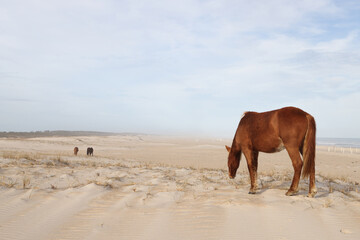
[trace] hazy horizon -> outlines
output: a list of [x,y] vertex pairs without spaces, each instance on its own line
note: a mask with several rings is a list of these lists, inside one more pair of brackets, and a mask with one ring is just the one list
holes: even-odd
[[[31,137],[43,136],[47,136],[47,134],[51,134],[48,136],[101,136],[122,135],[148,135],[170,137],[178,137],[209,138],[225,139],[232,140],[234,136],[228,136],[224,137],[211,135],[181,134],[163,134],[153,133],[131,132],[110,132],[79,130],[38,130],[36,131],[25,131],[21,132],[9,131],[0,131],[0,137],[6,137],[13,136],[22,137],[21,133],[22,134],[28,135]],[[356,138],[350,137],[349,138],[343,137],[328,137],[316,136],[317,144],[322,145],[328,145],[340,143],[341,145],[343,139],[348,142],[355,139],[356,144],[360,146],[360,138]],[[335,141],[339,139],[341,141]]]
[[232,138],[244,111],[263,112],[287,106],[296,106],[313,115],[317,123],[317,136],[325,137],[360,138],[360,31],[360,2],[354,0],[276,1],[202,1],[198,0],[172,1],[157,0],[151,1],[53,1],[0,1],[0,82],[1,86],[0,105],[0,131],[38,131],[51,130],[121,132],[138,132],[148,134],[205,136]]

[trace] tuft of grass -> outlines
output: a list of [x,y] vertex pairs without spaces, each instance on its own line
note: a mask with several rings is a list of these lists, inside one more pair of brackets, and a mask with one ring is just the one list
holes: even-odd
[[25,159],[29,161],[36,161],[37,157],[38,158],[40,157],[37,155],[32,154],[28,153],[27,153],[20,155],[20,159]]
[[17,181],[13,179],[10,178],[8,181],[5,181],[3,178],[0,182],[0,186],[10,188],[14,187],[17,183]]
[[3,152],[2,156],[3,156],[4,159],[13,159],[17,160],[18,158],[16,152],[10,152],[6,151],[8,152]]
[[52,161],[49,161],[45,162],[45,165],[48,167],[54,167],[55,165],[56,164]]
[[333,193],[333,188],[331,184],[331,181],[329,181],[329,193]]
[[110,182],[108,181],[107,180],[103,186],[106,188],[113,189],[114,187],[114,185]]
[[98,181],[88,181],[88,185],[89,184],[93,183],[99,186],[102,186],[106,188],[111,189],[115,188],[115,187],[111,180],[109,180],[104,182]]
[[189,185],[187,182],[187,180],[183,181],[176,181],[176,190],[179,191],[185,191],[186,189]]
[[23,189],[28,189],[30,184],[30,178],[28,176],[24,176],[23,179]]
[[148,192],[147,190],[145,197],[141,200],[145,201],[153,197],[153,193],[152,195],[151,191],[149,187]]
[[67,161],[62,159],[61,156],[56,156],[56,157],[52,159],[54,161],[55,165],[59,165],[68,166],[71,164]]
[[262,189],[270,189],[272,186],[271,182],[264,181],[260,179],[260,185]]
[[38,154],[22,152],[7,151],[2,153],[3,157],[3,158],[8,159],[18,160],[23,159],[30,161],[35,161],[40,158],[40,155]]
[[328,208],[332,206],[333,204],[333,200],[329,199],[326,199],[324,203],[323,202],[323,207],[326,208]]

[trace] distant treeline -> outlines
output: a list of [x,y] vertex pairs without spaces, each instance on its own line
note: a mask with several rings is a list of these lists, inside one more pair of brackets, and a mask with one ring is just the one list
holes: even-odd
[[114,133],[106,132],[86,131],[37,131],[35,132],[0,132],[0,138],[25,138],[46,137],[63,137],[84,136],[107,136],[126,135],[137,135],[139,134],[129,133]]

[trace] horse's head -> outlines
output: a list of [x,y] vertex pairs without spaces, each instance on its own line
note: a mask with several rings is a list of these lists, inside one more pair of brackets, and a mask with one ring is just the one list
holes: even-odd
[[231,147],[227,146],[225,146],[229,154],[228,157],[228,161],[229,177],[232,179],[236,177],[236,173],[240,163],[240,159],[241,153],[240,151],[238,152],[231,151]]

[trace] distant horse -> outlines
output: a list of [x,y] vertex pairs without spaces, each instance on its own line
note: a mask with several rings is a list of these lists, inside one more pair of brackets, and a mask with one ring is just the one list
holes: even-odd
[[74,155],[78,155],[77,154],[79,150],[78,146],[77,148],[76,146],[74,149]]
[[88,148],[87,149],[87,155],[89,156],[93,156],[93,149],[94,148],[90,147]]
[[[251,112],[245,112],[239,124],[233,140],[231,147],[225,146],[229,153],[228,158],[229,177],[234,179],[240,163],[241,153],[245,155],[247,162],[251,183],[249,194],[255,194],[257,187],[256,179],[257,179],[258,156],[259,152],[272,153],[281,151],[285,148],[290,156],[294,170],[294,174],[292,183],[286,195],[290,196],[297,193],[300,176],[302,170],[302,178],[310,177],[308,197],[314,197],[317,192],[315,184],[315,146],[316,124],[314,118],[309,114],[300,109],[293,107],[286,107],[280,109],[261,113]],[[300,155],[302,155],[303,161]]]

